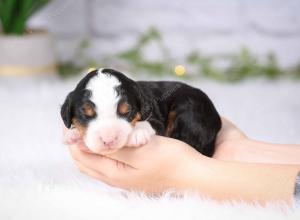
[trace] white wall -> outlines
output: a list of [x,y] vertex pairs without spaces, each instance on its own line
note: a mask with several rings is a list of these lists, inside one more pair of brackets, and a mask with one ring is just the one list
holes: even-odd
[[167,44],[178,58],[183,57],[185,53],[193,49],[197,49],[210,53],[214,53],[237,50],[242,46],[247,46],[258,54],[264,54],[271,50],[276,53],[282,65],[287,66],[300,61],[300,0],[228,0],[224,1],[218,0],[176,0],[172,1],[162,0],[55,0],[44,10],[31,19],[30,24],[34,26],[47,26],[58,40],[57,47],[64,58],[69,57],[75,44],[84,37],[90,36],[93,40],[94,44],[92,52],[95,56],[100,56],[108,52],[111,53],[130,46],[138,34],[144,31],[150,26],[155,26],[162,32]]

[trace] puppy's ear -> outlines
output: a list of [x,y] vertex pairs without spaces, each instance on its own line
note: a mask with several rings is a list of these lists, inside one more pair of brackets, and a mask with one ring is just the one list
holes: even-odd
[[69,93],[64,103],[61,108],[61,116],[65,125],[67,128],[71,128],[73,114],[72,111],[72,100],[73,92]]

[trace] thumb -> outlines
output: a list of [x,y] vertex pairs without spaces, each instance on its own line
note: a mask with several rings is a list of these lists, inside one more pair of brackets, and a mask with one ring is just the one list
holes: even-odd
[[153,136],[149,141],[148,143],[142,146],[138,147],[124,147],[115,152],[112,153],[107,155],[106,156],[110,158],[124,163],[132,167],[137,169],[141,167],[145,162],[149,163],[149,160],[154,160],[156,159],[152,157],[154,157],[161,153],[159,152],[159,148],[162,149],[164,144],[168,144],[168,143],[167,139],[171,139],[166,137],[158,136]]

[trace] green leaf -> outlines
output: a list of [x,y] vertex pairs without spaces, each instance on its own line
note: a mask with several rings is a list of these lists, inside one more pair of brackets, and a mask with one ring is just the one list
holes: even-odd
[[3,33],[8,34],[15,34],[19,35],[24,33],[26,29],[26,24],[31,15],[46,5],[49,1],[50,0],[0,0],[0,19]]

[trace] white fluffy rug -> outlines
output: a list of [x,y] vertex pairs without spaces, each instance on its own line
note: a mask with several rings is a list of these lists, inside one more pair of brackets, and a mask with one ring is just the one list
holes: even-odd
[[[0,79],[0,133],[1,137],[0,146],[0,220],[29,219],[131,219],[252,219],[259,220],[300,219],[300,208],[295,207],[284,212],[273,204],[267,207],[252,206],[239,203],[228,203],[220,204],[188,194],[182,198],[174,198],[167,194],[160,198],[151,198],[133,193],[125,193],[81,174],[74,165],[65,146],[61,144],[61,130],[62,124],[59,113],[60,106],[66,94],[74,85],[73,81],[61,81],[57,79],[46,80],[42,79],[32,80],[8,79]],[[252,137],[274,142],[291,143],[300,143],[300,114],[300,83],[286,82],[276,82],[272,83],[252,81],[236,85],[227,85],[200,81],[195,84],[204,89],[214,100],[220,113],[231,119]]]

